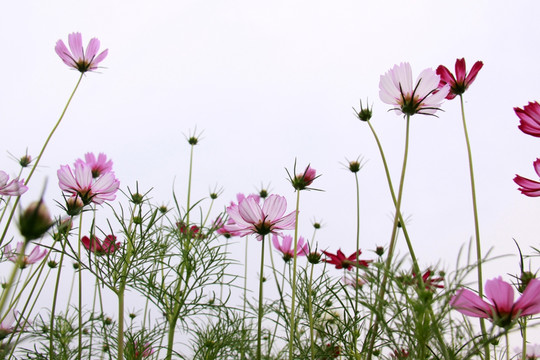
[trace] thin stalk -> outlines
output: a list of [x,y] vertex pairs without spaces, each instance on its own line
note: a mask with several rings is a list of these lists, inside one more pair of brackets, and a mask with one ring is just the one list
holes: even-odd
[[[360,265],[359,260],[357,255],[356,273],[355,276],[355,293],[354,320],[355,328],[353,332],[353,343],[354,349],[355,359],[358,359],[359,357],[357,346],[359,333],[358,326],[358,309],[359,285],[358,287],[359,269]],[[360,247],[360,194],[359,187],[358,174],[359,173],[355,172],[356,198],[356,209],[357,213],[356,224],[356,252]]]
[[80,360],[82,356],[82,335],[83,331],[82,326],[83,323],[82,318],[82,289],[83,285],[82,280],[82,270],[81,255],[82,251],[81,246],[82,224],[83,217],[83,213],[81,213],[79,219],[78,244],[78,277],[79,281],[78,294],[78,321],[79,325],[78,334],[78,359]]
[[295,321],[295,310],[296,284],[297,262],[297,253],[298,231],[299,203],[300,205],[300,190],[297,190],[297,192],[295,218],[294,242],[293,257],[292,292],[291,302],[290,323],[289,346],[289,359],[293,359],[293,355],[294,337],[296,332]]
[[[48,136],[34,164],[24,184],[27,185],[29,182],[42,157],[45,150],[54,133],[58,127],[65,114],[74,95],[83,77],[83,73],[82,72],[76,84],[74,89],[71,94],[57,122]],[[6,234],[11,222],[16,208],[20,199],[20,196],[17,196],[11,212],[8,219],[1,237],[0,238],[0,247],[5,239]]]
[[[245,245],[244,268],[244,276],[243,299],[243,317],[244,321],[242,323],[242,339],[244,344],[245,342],[245,337],[246,333],[245,324],[246,315],[247,297],[247,275],[248,271],[247,267],[248,261],[248,242],[246,238]],[[245,353],[244,346],[242,346],[241,353],[241,359],[244,360],[245,358]]]
[[188,233],[190,233],[191,229],[190,228],[190,209],[191,189],[192,175],[193,155],[194,149],[194,145],[191,145],[190,155],[190,159],[188,177],[187,201],[186,213],[186,228]]
[[[274,277],[280,298],[279,307],[277,313],[277,317],[273,333],[269,340],[268,351],[267,358],[270,358],[270,354],[276,335],[279,323],[279,312],[281,311],[281,307],[283,307],[283,313],[287,313],[287,310],[283,295],[284,284],[285,280],[285,272],[287,263],[284,262],[282,274],[282,282],[280,287],[278,280],[273,258],[273,253],[274,252],[270,251],[270,256],[272,267]],[[286,317],[285,318],[286,321]]]
[[[49,359],[55,359],[54,350],[54,345],[52,333],[54,332],[54,322],[57,299],[60,282],[61,271],[62,269],[65,251],[66,244],[68,240],[66,235],[63,240],[64,240],[62,244],[62,249],[58,266],[58,271],[55,286],[51,311],[51,318],[49,327],[51,334],[49,341]],[[69,302],[68,305],[69,307]],[[67,316],[67,311],[66,314]]]
[[314,264],[311,264],[308,291],[308,313],[310,328],[310,348],[311,360],[315,360],[315,353],[314,328],[313,310],[312,299],[312,288],[313,276]]
[[526,318],[522,318],[522,360],[526,360],[527,356],[526,354],[527,346],[527,320]]
[[4,307],[10,291],[13,285],[16,275],[19,270],[21,264],[25,255],[25,251],[27,243],[27,241],[24,241],[22,248],[19,254],[18,254],[16,262],[13,264],[13,268],[10,276],[6,286],[3,291],[0,300],[0,317],[3,312]]
[[262,235],[261,254],[259,284],[259,293],[258,316],[257,339],[257,360],[261,360],[262,342],[261,344],[262,334],[262,330],[263,308],[263,289],[264,257],[265,239]]
[[[473,208],[475,231],[475,240],[477,256],[477,266],[478,288],[479,297],[483,298],[483,287],[482,264],[482,257],[480,235],[478,212],[477,206],[476,191],[474,176],[472,153],[465,117],[463,96],[460,93],[460,100],[462,119],[463,126],[467,149],[471,187],[471,191]],[[490,359],[490,352],[488,344],[487,346],[486,329],[484,318],[480,318],[480,325],[484,340],[486,341],[486,345],[484,347],[486,354],[486,358]]]

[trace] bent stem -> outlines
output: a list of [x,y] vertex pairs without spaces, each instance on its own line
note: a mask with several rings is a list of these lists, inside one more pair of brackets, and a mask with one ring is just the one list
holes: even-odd
[[[76,84],[74,89],[71,94],[58,120],[52,130],[49,134],[35,162],[25,181],[24,185],[28,184],[31,178],[41,159],[46,148],[54,133],[58,127],[66,112],[73,97],[75,93],[78,88],[83,76],[82,72]],[[16,197],[15,202],[11,211],[3,232],[0,238],[0,246],[1,246],[5,237],[13,217],[16,208],[20,199],[20,195]]]
[[296,282],[297,260],[297,252],[298,230],[298,220],[299,210],[300,194],[300,190],[297,190],[296,208],[295,217],[294,245],[293,254],[293,264],[292,287],[291,309],[290,316],[290,326],[289,349],[289,359],[293,359],[293,350],[295,330],[295,316],[294,318],[295,310]]
[[[462,119],[463,126],[467,149],[468,156],[472,198],[475,230],[475,240],[477,256],[477,266],[478,288],[478,293],[481,299],[483,296],[482,258],[479,223],[477,205],[475,183],[473,165],[472,154],[465,117],[463,97],[460,93],[460,100]],[[490,355],[489,345],[487,345],[486,328],[484,318],[480,318],[480,323],[481,329],[486,345],[484,346],[486,358],[489,359]]]

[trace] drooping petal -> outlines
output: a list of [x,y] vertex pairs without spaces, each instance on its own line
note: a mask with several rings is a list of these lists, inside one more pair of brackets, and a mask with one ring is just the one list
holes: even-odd
[[532,315],[540,313],[540,280],[536,279],[532,279],[528,284],[522,295],[514,305],[514,312],[519,312],[520,316],[525,316]]
[[467,289],[460,289],[451,299],[449,304],[458,311],[468,316],[478,317],[485,318],[492,318],[492,307],[488,303],[481,299],[478,295]]
[[536,197],[540,196],[540,182],[534,181],[523,177],[519,175],[516,175],[514,179],[513,178],[514,182],[520,186],[518,189],[524,195],[531,197]]

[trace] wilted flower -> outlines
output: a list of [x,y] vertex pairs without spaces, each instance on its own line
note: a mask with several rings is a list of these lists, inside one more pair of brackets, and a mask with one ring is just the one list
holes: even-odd
[[[530,197],[536,197],[540,196],[540,182],[528,179],[521,176],[517,174],[514,179],[515,183],[520,186],[518,189],[523,194]],[[540,158],[537,158],[533,163],[534,168],[538,176],[540,176]]]
[[86,206],[92,202],[97,204],[101,204],[105,201],[110,201],[115,199],[115,194],[119,187],[120,183],[115,177],[114,172],[110,171],[103,174],[95,180],[92,173],[92,168],[87,164],[81,161],[74,164],[74,174],[69,165],[65,165],[61,166],[57,173],[59,180],[59,185],[62,190],[72,195],[78,195]]
[[396,65],[384,75],[381,75],[379,86],[380,90],[379,94],[381,99],[384,103],[396,106],[394,109],[397,115],[402,114],[410,116],[415,114],[434,115],[439,108],[442,102],[450,90],[450,86],[446,85],[438,90],[440,78],[433,70],[429,68],[422,71],[415,82],[413,84],[411,67],[409,63],[401,63],[400,65]]
[[58,40],[55,47],[55,51],[65,64],[83,73],[97,69],[99,63],[104,60],[108,53],[108,49],[105,50],[98,55],[100,44],[99,40],[96,37],[91,39],[87,47],[85,53],[82,43],[82,35],[79,33],[73,33],[68,35],[68,42],[70,49],[69,51],[62,40]]
[[336,269],[340,269],[344,268],[345,269],[350,270],[354,267],[358,267],[362,266],[364,267],[368,267],[371,260],[358,260],[357,257],[362,253],[360,249],[352,254],[348,258],[343,253],[340,248],[335,255],[326,251],[321,251],[330,259],[324,259],[325,262],[335,265]]
[[486,281],[485,287],[485,293],[490,303],[486,302],[476,294],[467,289],[461,289],[454,295],[450,301],[450,305],[463,314],[470,316],[491,319],[495,325],[503,327],[509,327],[516,318],[540,313],[540,280],[536,279],[532,279],[519,299],[514,303],[514,290],[510,284],[502,280],[502,276]]
[[436,73],[441,77],[439,87],[441,88],[447,85],[450,85],[450,90],[446,98],[450,100],[455,98],[458,95],[463,94],[474,81],[478,73],[483,66],[482,61],[477,61],[473,66],[469,74],[467,75],[465,59],[457,59],[455,65],[455,77],[445,66],[441,65],[436,69]]
[[264,200],[262,209],[254,196],[249,196],[241,200],[238,205],[234,204],[227,208],[227,213],[234,224],[225,224],[224,229],[239,236],[245,236],[251,234],[257,234],[257,239],[262,240],[263,236],[271,233],[275,234],[279,234],[279,230],[289,230],[294,228],[295,222],[295,212],[284,215],[287,205],[286,199],[281,196],[273,194]]
[[[273,233],[272,241],[275,248],[282,253],[282,257],[285,262],[289,262],[294,256],[294,249],[293,240],[292,236],[288,235],[283,236],[282,244],[279,243],[279,239],[277,235]],[[303,237],[299,237],[297,244],[297,249],[296,256],[306,256],[309,252],[308,244]]]
[[17,196],[21,195],[27,191],[28,187],[24,185],[24,180],[20,180],[16,178],[9,181],[9,175],[3,171],[0,170],[0,195],[11,196]]
[[121,244],[120,242],[116,242],[116,236],[112,235],[108,235],[102,242],[95,236],[90,239],[89,237],[85,236],[80,240],[86,249],[98,255],[103,255],[110,254],[118,250]]
[[[38,244],[32,250],[29,255],[23,255],[21,260],[20,267],[22,269],[28,266],[36,263],[43,259],[47,255],[48,251],[45,249],[41,250]],[[11,262],[17,263],[19,256],[23,250],[24,242],[18,242],[15,250],[11,248],[11,244],[7,244],[4,249],[4,254],[8,260],[13,261]]]
[[79,159],[75,160],[75,164],[80,163],[84,163],[90,167],[92,174],[93,178],[97,178],[102,175],[108,172],[111,172],[113,164],[112,160],[107,160],[107,156],[103,153],[99,153],[97,159],[93,153],[85,153],[85,160]]
[[535,137],[540,137],[540,104],[536,102],[529,102],[528,105],[524,106],[523,109],[516,107],[514,108],[515,114],[519,117],[520,121],[520,125],[518,127],[521,131],[527,134],[531,135]]

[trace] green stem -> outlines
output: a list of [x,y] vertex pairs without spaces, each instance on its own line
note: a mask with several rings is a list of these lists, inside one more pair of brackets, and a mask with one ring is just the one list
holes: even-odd
[[78,244],[78,278],[79,282],[78,295],[78,321],[79,325],[78,332],[78,359],[80,360],[82,356],[82,337],[83,331],[82,326],[83,328],[82,313],[82,289],[83,285],[82,280],[82,271],[81,252],[82,254],[81,243],[82,227],[83,213],[81,213],[79,219]]
[[[478,212],[477,207],[476,190],[474,176],[472,153],[465,117],[463,96],[460,94],[460,100],[462,119],[463,126],[467,149],[468,156],[472,198],[475,230],[475,239],[477,258],[477,260],[478,293],[481,298],[483,297],[483,287],[482,264],[482,257],[480,235]],[[480,326],[485,341],[486,339],[486,327],[484,318],[480,318]],[[490,359],[490,351],[486,341],[486,345],[484,346],[486,358]]]
[[[29,183],[30,179],[38,165],[48,144],[59,125],[64,116],[71,101],[83,77],[83,73],[82,72],[79,78],[74,89],[71,94],[57,122],[48,136],[34,164],[29,174],[24,183],[26,185]],[[13,217],[16,208],[20,199],[20,196],[17,196],[11,212],[8,219],[1,237],[0,238],[0,246],[1,246],[5,237]]]
[[297,190],[297,192],[295,218],[294,241],[293,258],[292,290],[291,307],[290,318],[290,323],[289,346],[289,359],[293,359],[293,355],[294,339],[296,331],[295,322],[295,317],[296,283],[297,261],[297,252],[298,230],[299,205],[300,201],[300,190]]
[[[243,343],[245,343],[246,329],[245,329],[247,298],[247,277],[248,271],[247,267],[248,261],[248,242],[246,238],[245,241],[245,245],[244,268],[244,275],[243,298],[243,310],[242,333],[242,337]],[[242,346],[241,353],[241,359],[244,360],[245,358],[245,353],[244,346]]]
[[527,320],[524,316],[522,319],[522,360],[526,360],[527,342]]
[[[65,252],[65,248],[68,240],[67,235],[63,237],[62,249],[58,266],[58,271],[55,286],[51,311],[51,316],[49,329],[50,333],[49,344],[49,359],[55,359],[54,348],[54,338],[52,335],[54,332],[54,325],[55,313],[57,301],[58,293],[60,282],[61,271],[62,269]],[[72,218],[69,220],[72,221]],[[69,307],[69,301],[68,304]]]
[[[360,265],[358,255],[357,257],[356,271],[355,278],[355,295],[354,316],[354,320],[355,328],[353,332],[353,343],[354,349],[355,359],[359,358],[358,350],[357,346],[359,334],[358,323],[358,306],[359,288],[358,284],[359,272]],[[360,247],[360,196],[358,174],[359,173],[355,172],[356,198],[356,209],[357,213],[356,224],[356,252]]]
[[187,210],[186,219],[186,230],[187,234],[191,234],[190,221],[189,223],[190,217],[190,210],[191,189],[192,173],[193,155],[194,149],[194,145],[191,145],[190,156],[189,171],[188,176],[188,180],[187,201],[187,205],[186,212]]
[[27,243],[27,241],[24,241],[23,245],[17,257],[17,261],[13,264],[13,268],[10,276],[6,286],[3,290],[2,295],[0,299],[0,317],[3,312],[5,304],[17,273],[19,270],[25,255],[25,251]]
[[261,360],[262,342],[261,344],[262,334],[263,307],[263,285],[264,275],[263,277],[264,269],[264,257],[265,239],[262,235],[261,254],[259,284],[259,293],[258,316],[257,339],[257,360]]
[[315,360],[315,349],[314,344],[315,346],[314,335],[314,321],[313,317],[312,294],[312,286],[313,276],[314,264],[311,264],[309,283],[308,292],[308,312],[310,327],[310,344],[311,360]]

